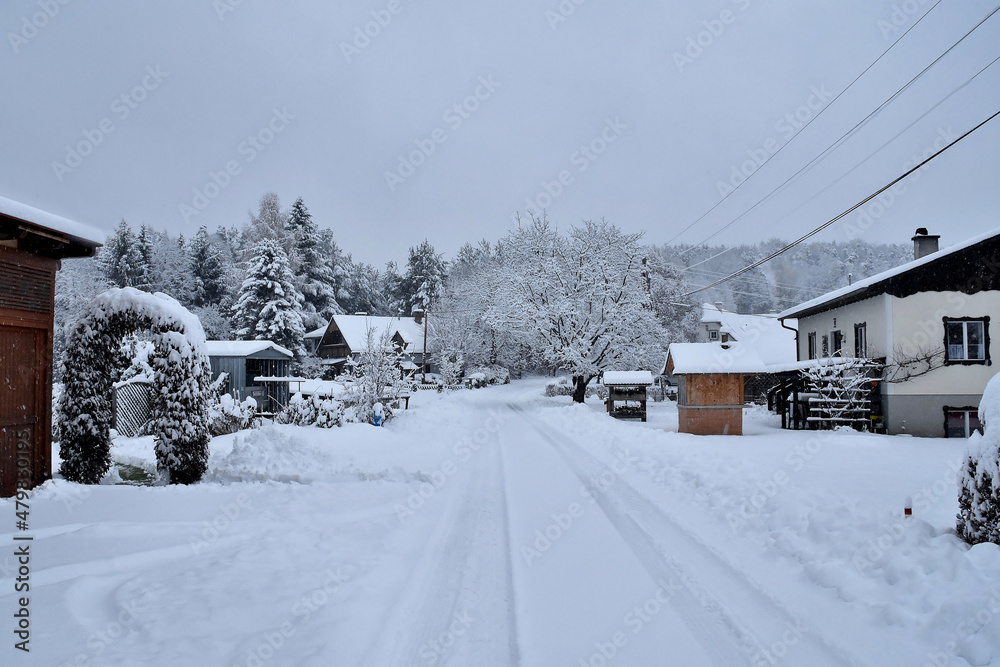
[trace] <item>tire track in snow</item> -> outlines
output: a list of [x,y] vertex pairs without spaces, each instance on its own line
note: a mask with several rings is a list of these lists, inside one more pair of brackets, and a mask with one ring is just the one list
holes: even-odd
[[503,472],[499,446],[489,445],[488,450],[478,454],[471,470],[449,494],[448,505],[437,522],[398,602],[386,618],[386,630],[365,661],[366,665],[380,666],[415,665],[518,665],[520,661],[516,631]]
[[[562,458],[575,473],[639,561],[654,579],[675,579],[683,582],[685,590],[671,599],[700,645],[717,655],[718,664],[793,664],[814,667],[864,664],[827,637],[806,626],[778,601],[759,588],[694,535],[682,527],[647,498],[566,436],[557,432],[512,402],[508,407],[521,415]],[[696,563],[701,575],[694,578],[673,553],[683,553],[686,563]],[[606,472],[611,472],[613,483],[599,487],[593,482]],[[705,585],[706,581],[732,602],[728,606]],[[777,642],[783,642],[783,656],[771,655],[771,649]],[[791,630],[799,635],[793,643],[782,640]]]

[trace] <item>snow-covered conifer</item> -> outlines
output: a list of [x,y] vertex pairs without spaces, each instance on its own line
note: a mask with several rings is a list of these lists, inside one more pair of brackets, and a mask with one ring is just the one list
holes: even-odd
[[269,340],[292,351],[299,357],[305,353],[303,339],[305,332],[299,309],[303,300],[294,285],[288,258],[280,244],[276,240],[266,239],[255,245],[248,263],[247,272],[233,308],[234,324],[237,328],[236,335],[245,340]]

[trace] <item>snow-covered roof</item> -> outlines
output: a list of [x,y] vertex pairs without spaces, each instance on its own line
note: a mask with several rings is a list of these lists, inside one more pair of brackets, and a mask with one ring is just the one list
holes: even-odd
[[[720,331],[727,334],[734,340],[743,345],[751,347],[764,365],[771,365],[793,363],[797,360],[797,355],[794,331],[784,327],[779,319],[773,315],[743,315],[720,309],[715,305],[707,303],[703,305],[702,323],[720,322]],[[787,326],[796,327],[796,322],[786,322]]]
[[653,384],[653,377],[651,371],[604,371],[602,382],[604,386],[638,385],[649,386]]
[[879,284],[890,279],[941,260],[953,254],[1000,235],[1000,229],[995,229],[944,249],[854,283],[788,309],[779,314],[778,318],[785,318],[802,315],[832,301],[841,300],[856,295],[862,295]]
[[765,361],[761,356],[758,347],[737,342],[724,343],[718,342],[709,343],[672,343],[668,349],[668,365],[671,360],[673,364],[672,373],[676,375],[699,374],[757,374],[790,372],[818,366],[847,364],[857,362],[853,359],[827,358],[797,361],[794,354],[788,359],[770,362]]
[[376,337],[381,337],[387,328],[399,333],[407,345],[406,351],[410,353],[423,353],[423,329],[410,318],[358,315],[334,315],[333,321],[341,332],[347,344],[353,352],[358,352],[364,349],[367,343],[367,331],[370,326]]
[[64,234],[85,245],[94,246],[101,246],[106,235],[95,228],[88,225],[76,222],[4,197],[0,197],[0,215],[12,218],[46,229]]
[[329,325],[327,324],[323,326],[309,332],[304,335],[304,339],[321,339],[325,333]]
[[290,358],[294,356],[291,351],[270,341],[207,341],[206,345],[210,357],[245,357],[268,349],[272,349]]

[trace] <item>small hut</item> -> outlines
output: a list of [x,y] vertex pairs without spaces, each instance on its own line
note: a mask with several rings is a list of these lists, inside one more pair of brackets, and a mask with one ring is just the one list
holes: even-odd
[[669,346],[664,373],[678,378],[678,415],[680,432],[701,435],[742,435],[742,419],[744,400],[744,376],[765,372],[765,366],[752,348],[734,343],[676,343]]
[[104,234],[86,226],[4,198],[0,197],[0,314],[0,498],[16,495],[18,489],[31,489],[51,478],[51,416],[55,277],[61,259],[93,256]]
[[[602,384],[608,389],[608,396],[606,402],[607,411],[610,416],[621,419],[630,418],[638,418],[643,422],[647,422],[647,388],[653,385],[652,373],[648,371],[608,371],[603,374]],[[621,404],[618,408],[614,407],[617,402]]]
[[290,397],[289,382],[300,381],[304,379],[290,377],[290,364],[294,356],[292,352],[270,341],[208,341],[207,345],[213,380],[214,382],[224,371],[228,376],[223,390],[240,400],[250,397],[256,401],[260,413],[275,414],[288,405]]

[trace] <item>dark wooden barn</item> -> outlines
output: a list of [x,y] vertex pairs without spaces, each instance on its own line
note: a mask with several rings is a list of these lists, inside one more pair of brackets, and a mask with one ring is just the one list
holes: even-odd
[[62,258],[93,256],[98,246],[99,232],[88,227],[0,197],[0,498],[16,495],[18,489],[31,489],[51,478],[51,413],[55,276]]

